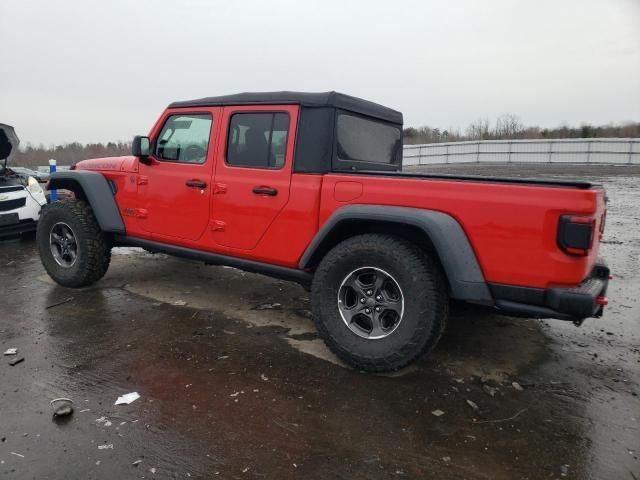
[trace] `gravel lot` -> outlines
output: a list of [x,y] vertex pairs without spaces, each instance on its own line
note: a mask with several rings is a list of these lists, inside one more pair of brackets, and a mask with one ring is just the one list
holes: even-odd
[[[603,250],[615,277],[610,286],[610,304],[603,318],[587,320],[580,329],[568,323],[500,317],[488,310],[456,305],[446,335],[433,355],[394,375],[373,376],[346,368],[324,348],[310,321],[308,294],[296,285],[234,270],[127,249],[118,249],[106,277],[92,288],[71,291],[53,284],[44,273],[32,239],[0,242],[0,349],[15,347],[26,361],[11,367],[4,356],[0,368],[0,473],[5,478],[28,479],[198,478],[343,479],[398,478],[479,479],[640,479],[640,198],[640,167],[475,165],[421,167],[429,172],[532,176],[574,176],[604,183],[610,200]],[[67,396],[75,401],[75,413],[65,421],[52,421],[49,400]],[[142,398],[127,406],[113,406],[118,396],[136,390]]]

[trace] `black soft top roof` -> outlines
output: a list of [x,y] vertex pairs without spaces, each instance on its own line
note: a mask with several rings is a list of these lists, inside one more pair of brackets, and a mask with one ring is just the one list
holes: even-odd
[[222,96],[210,97],[186,101],[173,102],[169,106],[170,108],[256,104],[297,104],[307,107],[334,107],[398,124],[404,123],[402,113],[375,103],[355,97],[333,91],[318,93],[282,91],[280,92],[248,92]]

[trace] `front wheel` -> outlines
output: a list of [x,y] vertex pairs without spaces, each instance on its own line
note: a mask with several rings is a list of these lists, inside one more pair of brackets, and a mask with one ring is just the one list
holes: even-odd
[[109,266],[111,254],[111,243],[108,237],[102,232],[88,203],[78,200],[66,200],[49,204],[43,208],[37,229],[36,240],[42,263],[50,277],[59,284],[66,287],[81,287],[90,285],[103,277]]
[[378,234],[367,234],[348,239],[337,245],[324,257],[315,273],[312,286],[312,307],[317,328],[330,349],[346,363],[358,369],[375,372],[393,371],[403,367],[432,350],[443,333],[448,313],[448,297],[445,278],[436,262],[427,254],[412,243],[400,238]]

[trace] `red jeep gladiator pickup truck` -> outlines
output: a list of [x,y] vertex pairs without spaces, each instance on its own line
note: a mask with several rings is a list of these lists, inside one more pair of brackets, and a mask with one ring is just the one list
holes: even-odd
[[44,268],[57,283],[69,287],[83,287],[99,280],[107,272],[112,245],[130,245],[296,281],[310,290],[313,315],[321,336],[340,359],[357,368],[370,371],[397,370],[434,348],[445,327],[450,299],[488,306],[509,315],[582,321],[602,314],[610,270],[596,259],[606,212],[604,189],[582,181],[536,180],[402,173],[402,113],[377,104],[335,92],[321,93],[272,92],[240,94],[173,103],[166,109],[148,135],[133,139],[132,156],[84,160],[69,171],[53,174],[48,188],[72,190],[76,198],[47,205],[38,226],[37,241]]

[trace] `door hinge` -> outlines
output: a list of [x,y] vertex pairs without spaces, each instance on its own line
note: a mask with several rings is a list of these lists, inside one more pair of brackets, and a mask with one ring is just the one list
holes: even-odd
[[213,193],[216,194],[226,193],[227,191],[227,184],[219,183],[215,182],[214,185]]
[[218,220],[213,220],[211,223],[211,230],[215,232],[216,231],[222,232],[226,230],[226,222]]
[[146,176],[141,176],[143,175],[139,176],[138,175],[137,184],[138,185],[147,185],[148,183],[148,177]]

